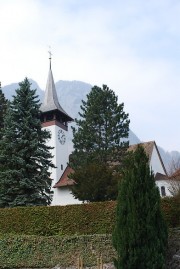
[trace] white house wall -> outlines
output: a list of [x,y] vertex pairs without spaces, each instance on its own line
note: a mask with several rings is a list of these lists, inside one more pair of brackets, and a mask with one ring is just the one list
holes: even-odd
[[165,190],[166,196],[172,196],[172,195],[169,190],[170,186],[170,181],[161,180],[157,180],[156,183],[157,187],[158,186],[161,197],[162,195],[161,187],[165,187]]
[[165,174],[165,172],[161,162],[159,158],[159,156],[155,146],[154,145],[151,158],[150,162],[150,166],[152,169],[155,175],[156,175],[157,172],[163,174]]
[[[165,172],[163,166],[161,162],[157,151],[155,146],[154,145],[151,158],[150,162],[150,166],[151,168],[154,173],[155,176],[156,174],[157,173],[165,174]],[[171,194],[169,190],[170,185],[168,181],[164,180],[157,180],[156,183],[157,187],[158,186],[161,197],[162,195],[161,187],[164,187],[165,189],[166,196],[171,196]]]

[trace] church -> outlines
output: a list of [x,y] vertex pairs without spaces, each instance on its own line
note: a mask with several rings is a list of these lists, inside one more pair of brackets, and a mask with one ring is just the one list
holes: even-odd
[[[61,178],[67,167],[69,157],[67,141],[66,141],[68,130],[68,123],[74,120],[64,111],[64,110],[59,103],[56,90],[53,76],[51,66],[51,56],[50,59],[50,64],[47,82],[46,86],[44,99],[40,108],[41,112],[41,118],[42,128],[46,128],[51,134],[51,140],[47,141],[47,145],[53,147],[52,152],[53,158],[52,160],[56,167],[52,169],[51,174],[52,180],[52,188],[59,180]],[[53,190],[54,194],[53,195],[52,205],[81,203],[79,201],[74,199],[70,192],[69,188],[58,188],[54,187]],[[70,179],[70,184],[72,183]]]
[[[46,86],[44,99],[40,108],[41,112],[41,118],[42,128],[46,128],[51,134],[51,139],[47,141],[47,145],[53,147],[52,152],[53,158],[52,160],[56,167],[57,168],[52,168],[51,174],[52,180],[53,199],[51,205],[59,205],[76,204],[81,203],[79,200],[75,199],[71,193],[70,186],[74,184],[73,180],[69,179],[68,176],[73,170],[68,166],[69,157],[67,140],[68,128],[68,123],[72,122],[73,120],[70,115],[68,115],[59,103],[56,90],[53,76],[51,66],[51,56],[50,59],[50,64],[47,82]],[[161,195],[162,196],[170,195],[168,188],[167,174],[161,157],[157,147],[155,141],[151,141],[142,144],[149,159],[149,164],[155,174],[155,179]],[[129,146],[129,150],[134,150],[137,145]]]

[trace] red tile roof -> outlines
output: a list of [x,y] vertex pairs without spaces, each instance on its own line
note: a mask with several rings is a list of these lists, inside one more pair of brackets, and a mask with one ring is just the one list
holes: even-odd
[[68,175],[74,171],[71,167],[67,166],[64,172],[59,180],[53,187],[54,188],[61,187],[70,186],[74,185],[74,180],[68,178]]

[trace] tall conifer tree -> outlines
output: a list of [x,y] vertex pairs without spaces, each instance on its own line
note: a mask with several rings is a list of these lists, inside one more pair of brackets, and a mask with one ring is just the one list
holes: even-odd
[[[118,104],[118,98],[115,94],[113,90],[109,89],[105,84],[103,87],[94,86],[91,91],[87,96],[87,101],[82,100],[81,112],[79,112],[80,118],[75,120],[77,125],[77,129],[73,127],[73,135],[74,151],[73,158],[74,164],[79,164],[81,165],[84,160],[90,160],[90,162],[93,160],[103,163],[120,161],[121,157],[126,150],[128,146],[128,142],[127,140],[129,132],[129,121],[128,117],[129,115],[124,112],[124,103]],[[84,158],[79,158],[82,154]]]
[[[120,164],[129,144],[127,140],[129,132],[129,121],[128,117],[129,115],[124,112],[124,104],[122,103],[118,104],[118,99],[113,90],[109,89],[105,84],[102,88],[95,86],[91,89],[91,91],[87,96],[87,101],[82,101],[81,112],[79,112],[80,118],[75,120],[78,128],[73,128],[73,135],[74,151],[70,160],[70,166],[76,171],[70,176],[75,180],[76,184],[72,188],[72,192],[75,197],[83,201],[87,200],[90,201],[99,201],[112,199],[116,199],[117,187],[117,180],[115,183],[115,178],[112,172],[119,166],[116,164]],[[107,173],[100,173],[100,169],[108,165],[111,169],[106,168]],[[90,174],[88,173],[89,169],[92,165],[93,168]],[[100,184],[104,180],[104,185]],[[86,188],[82,187],[86,185]],[[109,192],[110,187],[111,191]]]
[[40,105],[36,95],[36,90],[31,90],[29,82],[27,78],[19,84],[20,88],[16,90],[16,95],[8,108],[7,114],[5,118],[4,134],[0,144],[2,150],[1,153],[0,160],[2,167],[0,174],[0,207],[30,206],[37,205],[49,205],[52,199],[51,186],[51,181],[49,168],[54,166],[52,163],[50,149],[45,143],[48,138],[50,138],[50,134],[46,130],[42,130],[40,119]]
[[119,191],[117,207],[117,216],[116,227],[113,236],[113,240],[114,246],[117,252],[117,258],[115,261],[115,265],[117,269],[135,269],[133,268],[142,269],[161,269],[165,268],[165,255],[167,244],[167,229],[160,208],[160,197],[158,189],[155,184],[154,176],[149,167],[148,160],[143,148],[140,145],[135,152],[130,154],[127,158],[125,164],[122,174],[122,178],[119,185]]
[[4,119],[7,107],[7,101],[2,91],[1,86],[1,82],[0,85],[0,140],[2,136],[2,132],[4,124]]

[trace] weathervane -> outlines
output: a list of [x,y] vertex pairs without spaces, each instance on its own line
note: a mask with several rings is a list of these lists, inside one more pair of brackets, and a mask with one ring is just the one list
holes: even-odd
[[52,56],[51,47],[49,45],[49,52],[48,50],[49,55],[50,65],[50,70],[51,68],[51,60]]

